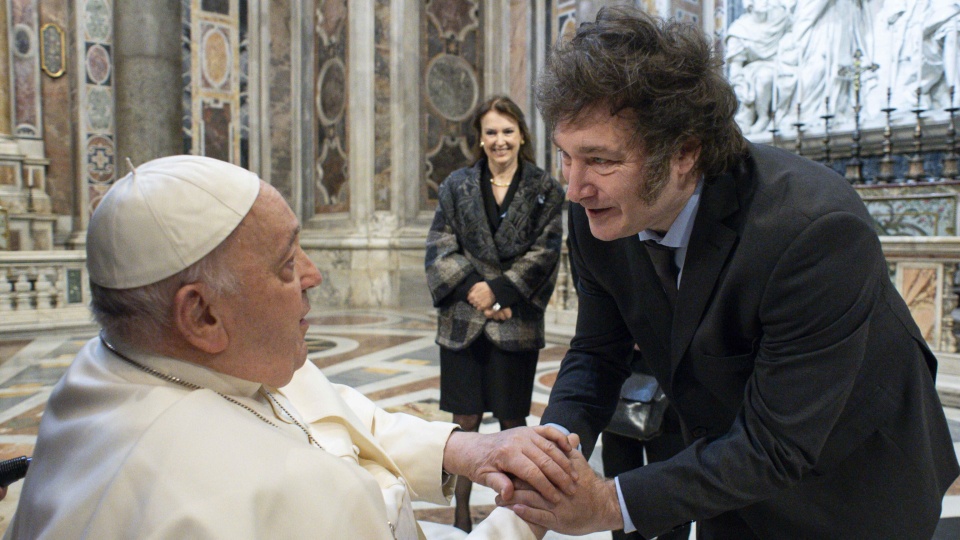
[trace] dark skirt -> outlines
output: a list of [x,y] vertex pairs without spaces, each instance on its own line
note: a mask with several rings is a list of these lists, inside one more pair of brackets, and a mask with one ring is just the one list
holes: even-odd
[[490,411],[498,419],[525,419],[529,414],[539,350],[513,352],[499,349],[482,334],[465,349],[457,351],[440,346],[441,381],[440,409],[457,415],[477,415]]

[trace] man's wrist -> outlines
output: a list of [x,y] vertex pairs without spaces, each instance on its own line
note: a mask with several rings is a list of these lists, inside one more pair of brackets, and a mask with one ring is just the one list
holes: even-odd
[[620,530],[624,528],[624,517],[622,513],[617,486],[613,479],[604,480],[604,506],[605,511],[603,527],[608,530]]

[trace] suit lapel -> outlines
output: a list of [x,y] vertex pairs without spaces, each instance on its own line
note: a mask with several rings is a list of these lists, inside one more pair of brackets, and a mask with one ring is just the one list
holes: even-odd
[[727,218],[738,211],[737,182],[732,174],[724,174],[713,183],[704,187],[699,208],[684,263],[672,331],[671,353],[672,373],[687,350],[729,255],[738,237],[737,231],[727,225]]

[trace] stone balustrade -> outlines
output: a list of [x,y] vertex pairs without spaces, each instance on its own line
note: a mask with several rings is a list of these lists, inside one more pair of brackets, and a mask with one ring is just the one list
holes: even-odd
[[0,334],[14,332],[87,326],[91,324],[91,318],[87,307],[89,292],[85,253],[81,251],[14,251],[0,253]]
[[[90,297],[84,251],[16,251],[0,253],[0,333],[83,326],[90,325],[91,319],[87,307]],[[957,336],[960,331],[958,296],[960,289],[960,236],[882,236],[881,241],[889,266],[891,279],[903,296],[929,345],[940,356],[960,358]],[[577,297],[570,271],[568,254],[564,248],[556,289],[548,309],[547,320],[551,325],[572,326],[576,323]]]

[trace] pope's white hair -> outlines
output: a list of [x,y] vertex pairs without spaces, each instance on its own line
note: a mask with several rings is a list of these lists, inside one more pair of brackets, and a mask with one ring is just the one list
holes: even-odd
[[161,342],[175,330],[174,311],[174,299],[177,292],[184,285],[201,282],[210,287],[215,295],[234,294],[239,290],[238,280],[229,267],[226,252],[231,236],[198,261],[174,275],[152,284],[130,289],[110,289],[90,283],[92,297],[90,307],[96,322],[100,324],[108,336],[120,339],[128,343],[155,350]]

